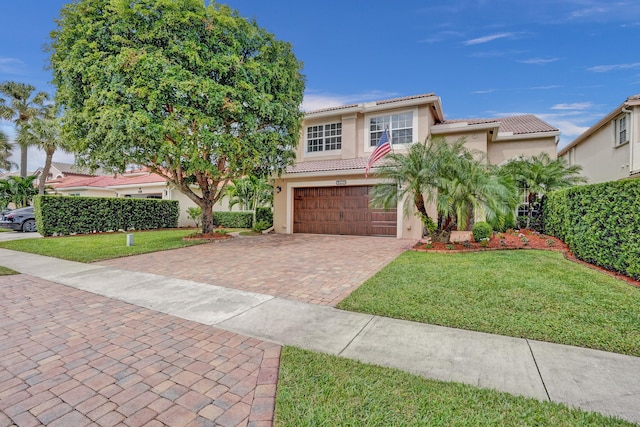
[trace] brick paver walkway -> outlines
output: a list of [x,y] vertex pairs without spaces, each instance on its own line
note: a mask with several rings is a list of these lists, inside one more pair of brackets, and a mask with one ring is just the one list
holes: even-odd
[[24,275],[0,277],[0,426],[75,426],[212,426],[268,426],[272,425],[280,351],[279,346],[107,298]]
[[336,236],[301,234],[285,235],[278,234],[246,238],[242,238],[179,249],[104,261],[99,264],[118,268],[151,273],[287,298],[303,302],[325,305],[335,305],[383,267],[413,245],[414,241],[378,237]]

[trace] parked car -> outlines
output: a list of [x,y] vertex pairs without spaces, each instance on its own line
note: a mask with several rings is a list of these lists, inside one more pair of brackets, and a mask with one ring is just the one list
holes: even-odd
[[27,207],[13,210],[3,215],[0,221],[0,227],[11,229],[15,231],[30,232],[37,232],[33,206],[29,206]]

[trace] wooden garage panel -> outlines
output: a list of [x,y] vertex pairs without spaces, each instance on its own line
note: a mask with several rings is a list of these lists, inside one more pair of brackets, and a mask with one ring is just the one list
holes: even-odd
[[294,189],[294,233],[362,235],[396,236],[397,220],[396,210],[373,209],[369,208],[369,197],[370,186],[346,186],[342,187],[326,187],[298,188]]

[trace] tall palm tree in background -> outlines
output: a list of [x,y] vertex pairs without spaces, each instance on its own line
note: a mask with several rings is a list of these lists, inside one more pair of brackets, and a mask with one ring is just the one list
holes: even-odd
[[38,184],[38,194],[44,194],[45,183],[50,171],[53,156],[57,149],[66,150],[60,139],[60,124],[59,120],[56,116],[56,108],[52,104],[46,107],[42,117],[36,117],[21,127],[17,140],[20,147],[34,146],[45,151],[46,156],[45,163]]
[[[0,84],[0,93],[6,98],[4,102],[0,104],[0,117],[4,119],[11,120],[16,126],[18,133],[20,133],[21,128],[34,118],[43,114],[44,103],[49,97],[47,93],[43,92],[39,92],[34,95],[35,87],[28,84],[6,81]],[[27,164],[28,146],[20,144],[21,148],[20,173],[21,177],[25,178],[27,174]]]
[[9,159],[12,153],[11,154],[12,147],[6,134],[0,130],[0,169],[5,170],[10,170],[14,165]]
[[534,211],[533,206],[537,204],[542,197],[551,191],[584,183],[586,179],[580,175],[582,167],[578,165],[570,165],[562,158],[552,159],[546,152],[527,158],[517,158],[509,161],[500,167],[500,175],[512,177],[518,186],[520,200],[527,199],[527,228],[531,227],[531,221]]

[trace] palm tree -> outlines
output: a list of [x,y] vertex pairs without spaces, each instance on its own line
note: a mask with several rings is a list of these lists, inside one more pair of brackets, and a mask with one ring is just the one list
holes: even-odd
[[527,217],[527,228],[531,227],[531,220],[533,216],[533,206],[543,197],[549,192],[555,190],[580,184],[586,182],[586,179],[580,175],[582,167],[578,165],[568,165],[563,158],[552,159],[546,152],[539,155],[528,158],[521,157],[512,160],[503,165],[500,169],[500,173],[504,176],[508,176],[514,179],[518,183],[520,194],[520,201],[526,196],[528,204]]
[[[480,161],[482,154],[466,149],[464,137],[450,144],[443,138],[426,139],[423,144],[413,144],[407,153],[395,153],[387,156],[387,162],[379,167],[377,175],[388,180],[383,184],[374,186],[372,193],[372,205],[385,208],[395,207],[400,201],[405,200],[404,207],[405,214],[409,213],[413,207],[421,218],[426,229],[434,240],[447,241],[451,230],[455,226],[459,229],[467,229],[474,212],[483,213],[490,222],[497,225],[505,222],[509,215],[510,207],[515,204],[512,188],[507,179],[495,175],[493,168]],[[425,203],[435,201],[438,214],[437,222],[428,215]]]
[[17,141],[21,146],[28,146],[33,145],[44,151],[46,155],[45,162],[38,184],[38,194],[44,194],[45,183],[51,167],[52,157],[57,149],[65,149],[60,140],[60,125],[59,120],[55,115],[55,106],[49,106],[46,110],[44,117],[36,117],[21,127]]
[[474,212],[484,216],[486,221],[496,229],[501,229],[512,220],[517,199],[513,181],[503,176],[498,175],[496,169],[487,163],[484,158],[478,159],[468,152],[457,158],[454,165],[450,167],[451,173],[442,180],[442,184],[438,190],[437,203],[438,210],[444,217],[453,217],[458,230],[466,230],[470,225]]
[[11,202],[18,208],[29,206],[34,196],[38,194],[38,190],[34,186],[34,182],[37,176],[30,176],[26,178],[12,176],[4,180],[0,180],[0,198],[5,205]]
[[237,179],[232,181],[232,185],[226,187],[224,196],[229,197],[229,209],[231,210],[234,206],[239,204],[243,210],[249,210],[253,211],[253,224],[256,224],[256,213],[258,207],[269,206],[273,204],[273,188],[265,178],[260,178],[252,175]]
[[[32,119],[43,113],[44,103],[49,97],[47,93],[43,92],[39,92],[34,95],[35,87],[28,84],[6,81],[0,84],[0,93],[7,97],[11,105],[6,105],[6,101],[0,104],[0,118],[11,120],[16,126],[18,131]],[[21,144],[20,176],[25,178],[27,173],[27,161],[28,147]]]
[[12,147],[6,134],[0,130],[0,169],[9,170],[15,165],[9,160],[11,154]]

